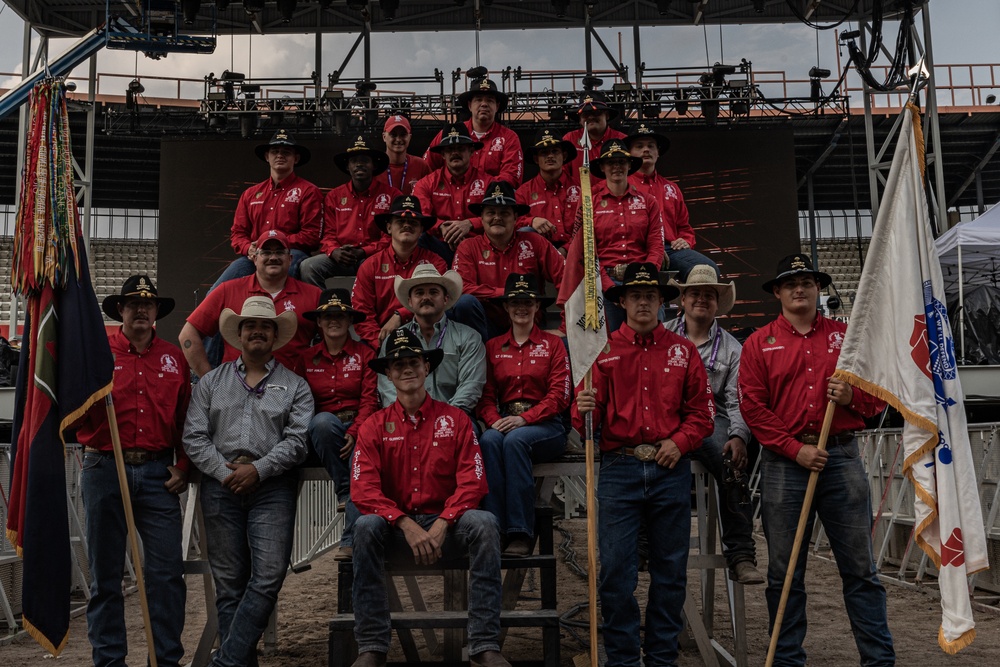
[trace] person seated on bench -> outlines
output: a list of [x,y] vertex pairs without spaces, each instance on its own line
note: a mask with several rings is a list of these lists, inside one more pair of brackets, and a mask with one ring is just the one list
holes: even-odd
[[507,310],[512,327],[508,332],[487,342],[487,381],[476,413],[490,427],[482,434],[481,443],[489,488],[483,507],[495,515],[508,540],[504,554],[510,556],[529,556],[533,547],[535,491],[531,464],[550,461],[563,453],[566,446],[566,431],[560,415],[570,404],[569,362],[565,347],[559,337],[544,331],[534,323],[536,312],[551,303],[552,299],[542,297],[534,276],[529,274],[510,274],[506,281],[504,296],[494,299]]
[[469,562],[468,633],[471,665],[494,667],[511,667],[499,652],[501,595],[500,542],[497,520],[491,513],[476,509],[487,491],[480,449],[469,418],[462,410],[431,398],[424,387],[426,378],[441,362],[445,352],[439,348],[424,349],[416,334],[401,327],[387,337],[384,354],[368,364],[373,370],[388,377],[395,388],[396,401],[369,418],[360,428],[352,464],[352,497],[361,514],[354,526],[354,562],[353,605],[359,656],[353,667],[384,666],[391,639],[391,629],[384,564],[394,545],[410,549],[416,564],[425,565],[468,553]]

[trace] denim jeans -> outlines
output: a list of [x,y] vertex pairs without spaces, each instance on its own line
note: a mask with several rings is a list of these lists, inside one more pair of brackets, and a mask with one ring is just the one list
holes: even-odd
[[[860,657],[860,664],[867,667],[893,665],[895,661],[892,638],[887,623],[886,594],[875,569],[871,537],[872,516],[870,494],[863,462],[859,455],[858,442],[855,438],[847,445],[834,445],[829,450],[829,459],[819,477],[805,535],[811,535],[816,515],[821,520],[833,551],[842,580],[844,601]],[[769,612],[769,630],[773,625],[810,472],[789,458],[764,449],[762,453],[761,510],[769,557],[767,589],[765,593]],[[799,554],[776,651],[774,666],[806,665],[806,654],[802,646],[807,630],[805,576],[808,546],[806,541]]]
[[[209,293],[222,283],[234,279],[249,276],[254,274],[256,270],[254,262],[245,256],[241,256],[232,261],[226,268],[209,290]],[[300,265],[302,261],[309,257],[309,254],[301,250],[295,249],[291,249],[291,262],[288,275],[294,278],[298,278],[300,274]]]
[[597,493],[599,504],[599,547],[601,563],[599,587],[603,620],[602,633],[607,656],[606,667],[637,667],[641,664],[640,647],[640,611],[634,595],[638,582],[638,560],[637,545],[640,520],[644,517],[649,528],[650,552],[648,560],[650,579],[645,619],[644,653],[646,667],[674,666],[678,653],[678,636],[683,627],[682,610],[684,604],[691,521],[690,489],[691,481],[690,462],[682,458],[673,469],[620,454],[602,454]]
[[723,448],[727,440],[730,421],[727,417],[717,414],[715,418],[715,429],[713,435],[703,440],[701,447],[690,454],[690,458],[703,464],[714,477],[719,493],[719,515],[722,526],[723,553],[730,569],[740,562],[750,562],[756,565],[755,545],[752,537],[753,523],[752,504],[734,506],[728,501],[723,481],[726,475],[723,459]]
[[309,426],[309,442],[334,483],[335,492],[339,502],[347,503],[344,528],[340,542],[341,547],[353,546],[352,529],[358,513],[350,499],[350,476],[349,465],[350,457],[346,460],[340,458],[340,450],[344,445],[347,430],[353,422],[344,423],[333,414],[326,412],[318,412],[312,419]]
[[[181,639],[184,622],[186,593],[181,548],[182,519],[179,498],[163,487],[169,476],[167,461],[152,461],[139,465],[126,465],[125,469],[136,527],[144,549],[144,574],[158,665],[177,666],[184,655]],[[82,487],[86,516],[88,561],[91,574],[90,597],[87,609],[88,634],[92,647],[93,664],[98,667],[125,666],[127,647],[122,581],[127,545],[127,528],[114,457],[88,452],[84,457]]]
[[719,273],[718,265],[712,260],[706,256],[692,249],[683,249],[677,250],[671,249],[667,244],[666,253],[670,262],[669,271],[678,271],[677,280],[681,282],[686,281],[688,273],[694,266],[705,264],[714,267],[717,276]]
[[208,555],[215,583],[220,645],[211,664],[217,667],[242,667],[256,662],[256,647],[274,608],[288,568],[292,545],[298,481],[292,473],[264,480],[256,492],[244,495],[237,495],[224,488],[219,481],[205,476],[201,488],[201,503],[205,520]]
[[470,294],[462,294],[447,314],[448,318],[470,327],[480,334],[484,343],[490,338],[501,333],[487,318],[484,306],[478,299]]
[[[469,594],[468,625],[469,655],[499,650],[501,595],[500,543],[496,520],[492,514],[479,510],[468,510],[450,527],[442,549],[445,561],[460,557],[467,552],[469,560]],[[359,653],[370,651],[388,653],[391,641],[391,630],[384,564],[387,557],[412,561],[412,552],[401,530],[390,526],[384,518],[373,514],[359,516],[355,525],[353,565],[354,569],[353,606],[355,617],[355,634]],[[437,519],[437,515],[410,515],[412,519],[427,530]]]
[[305,259],[300,266],[301,281],[326,289],[326,279],[334,276],[351,277],[356,275],[361,263],[360,261],[350,265],[343,265],[332,260],[328,255],[322,253]]
[[532,464],[550,461],[563,453],[566,446],[565,427],[558,417],[538,423],[516,428],[505,434],[491,428],[487,429],[480,438],[480,445],[487,476],[489,491],[481,507],[496,516],[502,533],[534,535],[534,509],[535,489]]

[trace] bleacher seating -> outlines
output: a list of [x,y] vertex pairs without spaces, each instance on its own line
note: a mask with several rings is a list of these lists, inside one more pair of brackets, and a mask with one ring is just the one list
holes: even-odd
[[[830,274],[843,302],[843,307],[835,314],[841,316],[849,316],[860,278],[861,272],[857,239],[822,239],[817,243],[818,259],[817,269]],[[801,245],[801,252],[805,254],[812,253],[809,241],[803,241]],[[870,239],[865,238],[861,240],[862,253],[867,256],[868,248]]]

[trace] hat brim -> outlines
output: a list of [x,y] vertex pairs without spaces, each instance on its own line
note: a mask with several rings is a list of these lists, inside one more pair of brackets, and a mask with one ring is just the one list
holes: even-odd
[[471,139],[467,141],[463,140],[455,142],[451,142],[446,144],[438,144],[427,149],[431,152],[441,154],[447,147],[456,146],[467,145],[471,147],[473,151],[481,149],[484,145],[483,142],[472,140]]
[[333,159],[336,166],[344,173],[350,175],[348,164],[351,156],[367,155],[371,157],[373,161],[373,168],[372,175],[375,176],[385,172],[389,166],[389,159],[386,153],[372,149],[366,149],[352,151],[336,154]]
[[[608,114],[608,122],[609,122],[617,118],[620,114],[620,112],[614,108],[610,106],[606,106],[603,108],[596,109],[596,111],[603,112]],[[587,110],[583,108],[582,104],[577,110],[577,115],[580,116]]]
[[718,294],[718,310],[715,317],[725,316],[730,312],[735,304],[735,283],[697,283],[685,284],[677,281],[673,281],[673,285],[678,288],[679,292],[678,296],[673,299],[673,303],[679,306],[684,290],[689,287],[715,287]]
[[468,206],[469,211],[476,215],[481,217],[483,211],[486,206],[509,206],[513,209],[518,217],[526,215],[530,212],[530,206],[521,203],[505,204],[494,204],[470,203]]
[[[113,295],[108,295],[102,302],[102,311],[111,319],[119,322],[123,321],[118,309],[119,304],[123,304],[129,296]],[[155,297],[151,299],[157,303],[157,320],[164,318],[172,312],[175,306],[175,300],[167,297]]]
[[293,337],[297,328],[297,319],[295,313],[291,311],[286,311],[273,318],[256,317],[250,316],[245,317],[228,308],[224,308],[220,316],[219,325],[219,331],[226,343],[237,350],[242,351],[242,346],[239,335],[239,329],[242,322],[252,319],[260,319],[274,322],[277,327],[274,344],[272,348],[272,352],[279,349],[288,343]]
[[301,167],[308,163],[311,158],[311,152],[303,146],[299,145],[279,144],[263,144],[256,146],[255,151],[256,156],[261,160],[266,162],[266,154],[269,149],[274,146],[284,146],[294,150],[299,154],[299,159],[296,166]]
[[545,296],[533,297],[515,296],[511,297],[504,295],[505,296],[493,297],[487,299],[491,302],[502,306],[507,302],[511,300],[532,298],[539,303],[539,308],[542,310],[546,309],[556,302],[556,298]]
[[[603,161],[614,158],[598,158],[591,161],[590,167],[591,172],[598,177],[604,179],[606,177],[601,166]],[[641,167],[643,162],[641,158],[630,156],[630,165],[628,173],[630,175],[638,171]]]
[[393,217],[400,217],[419,221],[423,231],[427,231],[433,226],[436,221],[435,216],[403,216],[393,213],[381,213],[373,216],[373,222],[382,232],[388,234],[388,225]]
[[[629,287],[637,287],[639,286],[615,285],[605,291],[605,298],[612,303],[617,303],[619,299],[623,296]],[[673,301],[680,293],[676,286],[671,285],[657,284],[656,286],[665,302]]]
[[578,151],[576,147],[572,142],[565,140],[559,140],[558,142],[540,145],[542,146],[532,145],[528,146],[526,152],[530,158],[537,158],[537,151],[543,148],[554,147],[558,147],[562,149],[566,155],[564,163],[569,164],[577,157]]
[[664,135],[656,133],[645,133],[641,134],[629,135],[625,140],[626,145],[631,149],[632,142],[641,139],[647,139],[652,138],[657,142],[658,151],[661,155],[669,150],[670,146],[670,140]]
[[791,276],[803,274],[810,274],[814,276],[819,283],[820,289],[824,289],[832,283],[832,277],[828,274],[820,271],[812,270],[799,270],[789,271],[785,272],[762,284],[762,290],[769,294],[773,294],[773,288],[779,285],[781,281]]
[[386,375],[388,366],[391,361],[398,359],[417,357],[422,357],[429,365],[429,372],[433,372],[440,364],[444,356],[444,350],[438,348],[430,350],[423,350],[422,354],[418,354],[409,350],[402,350],[403,353],[390,357],[379,357],[368,362],[369,368],[377,373]]
[[311,321],[316,322],[321,315],[326,314],[346,314],[352,319],[352,323],[356,324],[366,319],[366,314],[362,312],[349,307],[345,308],[331,308],[323,310],[312,310],[303,313],[303,317]]
[[426,284],[436,284],[444,288],[448,294],[451,307],[455,304],[462,294],[462,286],[461,279],[455,280],[450,274],[458,274],[450,270],[440,277],[433,276],[410,278],[402,278],[396,275],[394,287],[395,294],[400,303],[405,306],[409,301],[409,294],[414,286]]
[[486,95],[494,97],[497,101],[497,113],[502,113],[506,108],[508,104],[508,96],[503,92],[491,90],[471,90],[461,93],[457,98],[460,105],[469,111],[471,101],[475,96]]

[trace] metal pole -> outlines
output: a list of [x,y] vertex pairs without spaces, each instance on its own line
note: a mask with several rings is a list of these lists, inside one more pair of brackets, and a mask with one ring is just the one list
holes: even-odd
[[93,200],[93,173],[94,168],[96,109],[97,63],[97,54],[90,57],[88,78],[89,82],[87,121],[83,191],[83,228],[84,244],[88,257],[91,256],[91,248]]
[[364,59],[364,79],[366,82],[371,80],[371,37],[370,22],[366,21],[364,28],[364,51],[363,55]]
[[[879,204],[879,193],[877,173],[877,162],[872,115],[872,106],[871,91],[866,82],[862,78],[862,91],[864,106],[864,118],[869,182],[871,215],[873,221],[877,219]],[[860,22],[860,33],[861,51],[867,54],[867,23]]]
[[978,215],[982,215],[986,209],[984,200],[984,196],[982,184],[982,174],[981,170],[977,170],[975,174],[975,179],[977,203],[977,211]]
[[635,81],[636,91],[641,90],[642,83],[640,37],[639,18],[639,5],[637,0],[633,5],[634,9],[635,22],[633,24],[633,41],[634,59]]
[[818,258],[818,245],[816,224],[813,183],[813,177],[810,173],[806,178],[807,192],[807,196],[809,219],[810,237],[811,259],[814,267],[820,269]]
[[936,193],[937,213],[938,224],[934,230],[935,235],[939,235],[947,229],[947,200],[945,195],[944,164],[937,104],[933,54],[932,49],[931,26],[928,8],[929,3],[924,3],[921,10],[924,32],[924,62],[929,74],[928,78],[925,120],[925,127],[929,128],[933,149],[933,163],[934,179],[933,188]]
[[593,76],[592,57],[591,31],[590,12],[589,8],[585,8],[584,22],[585,38],[585,64],[587,76]]

